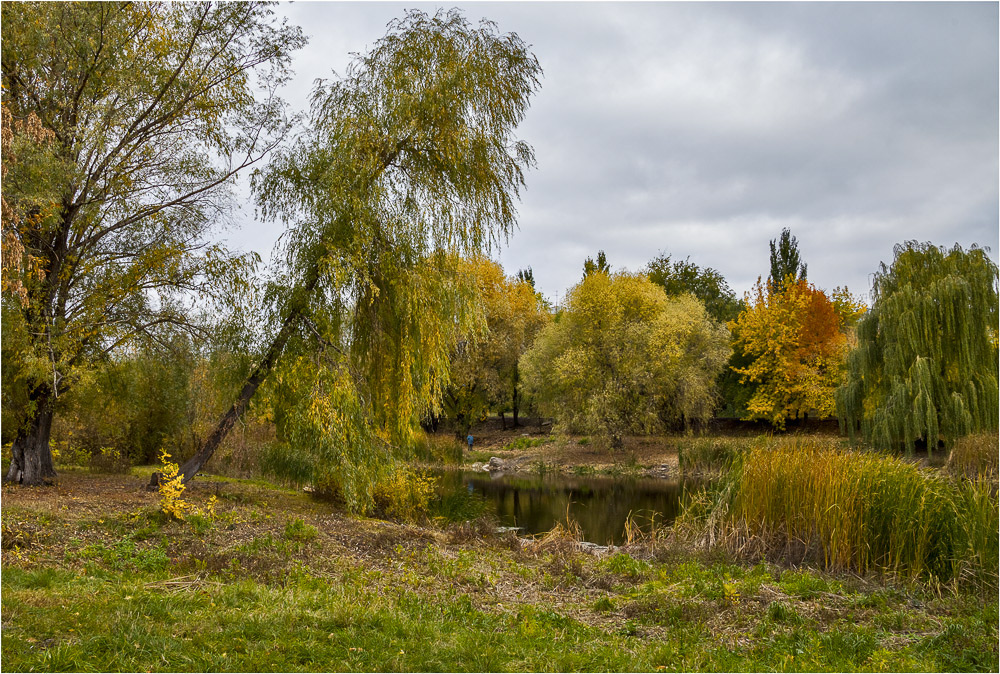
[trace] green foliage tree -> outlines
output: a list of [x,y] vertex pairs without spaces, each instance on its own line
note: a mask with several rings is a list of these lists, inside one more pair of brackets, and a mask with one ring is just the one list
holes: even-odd
[[366,508],[373,473],[397,445],[405,443],[421,414],[439,401],[448,376],[450,350],[458,334],[466,333],[484,318],[475,305],[475,285],[460,273],[460,257],[472,257],[512,230],[524,170],[534,162],[531,148],[513,136],[539,83],[540,67],[526,46],[515,34],[501,34],[491,21],[474,27],[456,11],[429,15],[414,11],[395,23],[369,54],[357,57],[342,80],[319,84],[314,92],[310,128],[253,181],[264,217],[291,223],[284,238],[287,268],[273,297],[271,337],[233,404],[199,452],[181,468],[186,482],[206,462],[271,371],[280,364],[286,382],[296,382],[285,417],[289,442],[314,451],[318,480],[340,492],[354,508]]
[[648,264],[646,271],[651,281],[663,287],[668,296],[675,297],[689,292],[701,301],[712,318],[722,323],[735,319],[741,309],[741,304],[721,273],[710,267],[702,268],[686,259],[672,261],[669,255],[662,253]]
[[526,283],[530,285],[533,290],[535,287],[535,281],[532,268],[530,266],[525,269],[522,269],[517,272],[516,277],[518,281]]
[[892,266],[882,264],[874,276],[871,309],[861,318],[857,330],[858,345],[848,357],[848,379],[837,395],[838,413],[852,437],[857,433],[876,446],[891,448],[902,446],[912,452],[918,439],[926,442],[930,453],[942,437],[949,444],[959,437],[977,431],[997,430],[998,372],[997,324],[998,320],[997,265],[976,245],[966,251],[956,244],[952,249],[910,241],[895,247]]
[[769,279],[780,293],[790,278],[792,282],[806,280],[807,266],[801,262],[796,238],[792,236],[789,229],[784,228],[776,244],[775,240],[770,240],[770,274]]
[[[5,418],[17,418],[12,461],[4,479],[35,485],[54,475],[48,441],[57,402],[88,364],[129,344],[152,339],[167,325],[196,330],[190,318],[191,296],[203,292],[221,297],[228,291],[215,281],[238,278],[253,263],[207,243],[210,230],[222,219],[229,186],[237,172],[257,162],[279,142],[287,127],[274,89],[286,78],[291,51],[305,43],[299,30],[276,24],[270,7],[259,3],[5,3],[2,5],[2,72],[5,133],[4,150],[18,154],[2,184],[4,250],[27,262],[4,267],[4,334],[19,345],[11,363],[4,361],[4,378],[17,380],[25,391],[23,407]],[[262,103],[253,94],[259,88],[270,92]]]
[[191,401],[190,381],[197,357],[190,340],[183,332],[170,340],[171,351],[167,353],[150,345],[131,353],[119,353],[92,367],[66,394],[65,408],[53,433],[54,441],[61,436],[73,449],[94,456],[104,448],[113,449],[125,465],[151,464],[156,462],[162,448],[176,455],[192,424],[189,412]]
[[622,447],[625,434],[651,433],[673,426],[708,420],[715,403],[715,381],[729,354],[729,331],[710,318],[699,300],[687,294],[672,299],[644,274],[619,273],[612,276],[597,273],[589,275],[567,293],[566,308],[558,320],[543,328],[531,349],[521,359],[522,375],[527,389],[535,395],[541,410],[556,417],[560,426],[569,431],[591,433],[606,438],[614,450]]
[[597,255],[596,261],[592,258],[588,257],[585,261],[584,266],[584,278],[594,273],[610,274],[611,270],[606,258],[605,252],[601,249]]

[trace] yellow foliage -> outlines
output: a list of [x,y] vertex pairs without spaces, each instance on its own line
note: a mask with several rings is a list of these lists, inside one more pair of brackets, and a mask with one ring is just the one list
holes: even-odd
[[612,447],[620,446],[624,434],[651,433],[670,425],[707,419],[715,402],[715,381],[728,355],[729,336],[725,328],[709,318],[703,304],[691,294],[669,298],[663,288],[651,282],[645,274],[591,273],[567,293],[566,308],[556,321],[543,328],[531,349],[520,359],[525,384],[536,396],[542,411],[557,417],[561,426],[572,431],[597,434],[610,440]]
[[436,491],[437,479],[414,471],[409,468],[404,467],[396,470],[376,483],[373,490],[373,498],[376,510],[388,517],[411,522],[426,517],[431,499]]
[[846,354],[849,346],[848,331],[864,311],[864,305],[850,296],[846,289],[836,289],[832,303],[825,293],[803,280],[788,284],[782,292],[770,280],[765,284],[758,278],[753,299],[746,297],[747,309],[730,325],[735,336],[734,347],[754,359],[747,367],[733,369],[743,376],[742,381],[759,384],[748,404],[749,419],[765,419],[781,429],[787,419],[811,413],[826,418],[835,413],[834,391],[844,379]]
[[505,276],[500,265],[483,255],[461,260],[460,271],[477,290],[478,329],[469,330],[458,338],[458,346],[453,350],[450,365],[450,385],[446,402],[449,414],[472,420],[485,416],[488,410],[505,410],[512,404],[511,395],[519,384],[518,359],[530,345],[538,331],[552,319],[543,301],[528,282]]
[[162,512],[174,519],[184,521],[188,515],[198,515],[214,520],[217,498],[214,494],[206,501],[203,511],[181,498],[187,486],[183,483],[178,464],[170,461],[166,450],[161,450],[160,459],[162,465],[159,485],[160,507]]
[[162,464],[161,475],[159,485],[160,505],[162,512],[175,519],[183,521],[187,513],[191,511],[191,505],[184,501],[181,497],[186,487],[183,483],[178,464],[169,461],[169,456],[165,450],[161,450],[160,460]]

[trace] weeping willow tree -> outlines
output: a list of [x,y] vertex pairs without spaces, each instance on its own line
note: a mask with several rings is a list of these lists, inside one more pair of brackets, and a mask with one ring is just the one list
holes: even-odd
[[837,393],[838,414],[852,437],[859,432],[867,440],[880,447],[903,447],[912,452],[918,439],[926,442],[929,452],[942,437],[946,443],[972,432],[998,428],[997,265],[976,245],[966,251],[957,245],[950,250],[925,243],[907,242],[894,248],[895,259],[888,269],[883,262],[874,279],[871,309],[857,325],[857,346],[848,356],[848,381]]
[[254,176],[254,187],[263,217],[290,225],[283,239],[284,263],[273,293],[271,337],[234,403],[199,453],[181,468],[186,482],[207,461],[265,379],[277,367],[292,390],[284,396],[289,443],[311,453],[318,477],[336,485],[353,507],[364,507],[365,484],[376,466],[407,440],[415,419],[439,399],[447,378],[450,349],[457,333],[468,332],[484,320],[475,302],[475,279],[459,273],[459,257],[475,256],[510,234],[515,226],[515,205],[534,152],[513,134],[539,84],[540,67],[526,46],[515,34],[502,34],[491,21],[473,26],[455,10],[429,15],[415,11],[390,25],[388,34],[334,83],[319,82],[313,94],[309,129],[265,171]]

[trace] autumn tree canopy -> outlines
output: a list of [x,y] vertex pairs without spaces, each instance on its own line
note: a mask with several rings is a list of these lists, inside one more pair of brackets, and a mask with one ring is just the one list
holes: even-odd
[[557,320],[543,328],[531,349],[521,359],[522,375],[527,389],[533,392],[542,411],[554,416],[561,427],[572,432],[593,433],[607,440],[613,448],[621,448],[625,434],[649,433],[672,426],[707,420],[715,405],[715,381],[729,354],[727,330],[709,317],[702,303],[689,294],[669,299],[663,289],[650,281],[645,274],[591,273],[567,293],[565,308]]
[[542,299],[528,282],[517,277],[506,278],[500,265],[484,257],[478,257],[464,262],[464,271],[474,276],[479,298],[478,302],[485,314],[485,331],[460,336],[451,358],[450,383],[444,395],[444,410],[458,423],[463,435],[467,434],[470,425],[485,416],[488,411],[512,412],[515,426],[523,403],[518,362],[520,357],[530,346],[539,330],[550,321],[551,317]]
[[997,266],[978,246],[965,250],[956,244],[952,249],[910,241],[895,247],[892,265],[882,264],[874,276],[872,309],[860,320],[857,330],[858,344],[848,358],[848,378],[837,398],[839,412],[851,436],[858,434],[877,446],[893,448],[901,445],[912,451],[917,440],[923,440],[931,451],[941,437],[948,443],[965,434],[997,428],[998,390],[998,319]]
[[25,3],[3,3],[2,73],[4,118],[4,168],[13,159],[3,181],[4,338],[17,344],[15,358],[4,358],[4,382],[16,381],[26,394],[17,416],[12,462],[5,478],[35,485],[53,474],[48,437],[58,401],[89,361],[104,358],[126,344],[163,341],[158,334],[162,329],[197,329],[191,316],[192,296],[223,297],[230,289],[220,279],[238,280],[252,263],[208,242],[210,231],[225,219],[229,183],[237,172],[257,162],[280,141],[287,127],[275,89],[287,76],[291,52],[305,44],[300,31],[275,22],[271,8],[262,3]]
[[846,354],[851,340],[849,327],[864,307],[845,291],[838,291],[839,304],[835,304],[825,293],[803,280],[795,281],[790,280],[782,291],[769,279],[765,284],[759,278],[752,295],[747,296],[745,309],[733,323],[734,347],[750,364],[733,368],[746,381],[756,385],[747,404],[748,419],[765,419],[778,428],[783,428],[787,420],[811,414],[827,418],[835,413],[834,392],[843,380]]

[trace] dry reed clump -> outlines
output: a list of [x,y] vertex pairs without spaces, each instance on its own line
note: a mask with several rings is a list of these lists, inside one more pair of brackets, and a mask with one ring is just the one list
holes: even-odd
[[579,550],[579,544],[583,539],[582,529],[576,521],[568,517],[566,522],[557,522],[552,529],[531,542],[528,547],[534,550],[561,553]]
[[495,516],[489,515],[483,515],[474,519],[449,523],[444,529],[448,544],[453,545],[485,541],[500,542],[507,547],[511,547],[511,538],[517,550],[521,548],[515,531],[505,531],[501,536]]
[[857,451],[840,451],[825,443],[799,441],[757,446],[745,454],[720,491],[694,499],[677,525],[678,533],[697,533],[705,546],[722,544],[738,552],[773,557],[776,552],[789,561],[800,562],[816,556],[826,568],[889,572],[904,577],[928,576],[944,580],[975,580],[997,585],[998,512],[996,492],[986,481],[958,482],[893,457]]
[[996,482],[998,478],[998,459],[1000,440],[997,434],[981,433],[963,437],[955,441],[949,455],[945,469],[951,474],[972,479],[982,476]]

